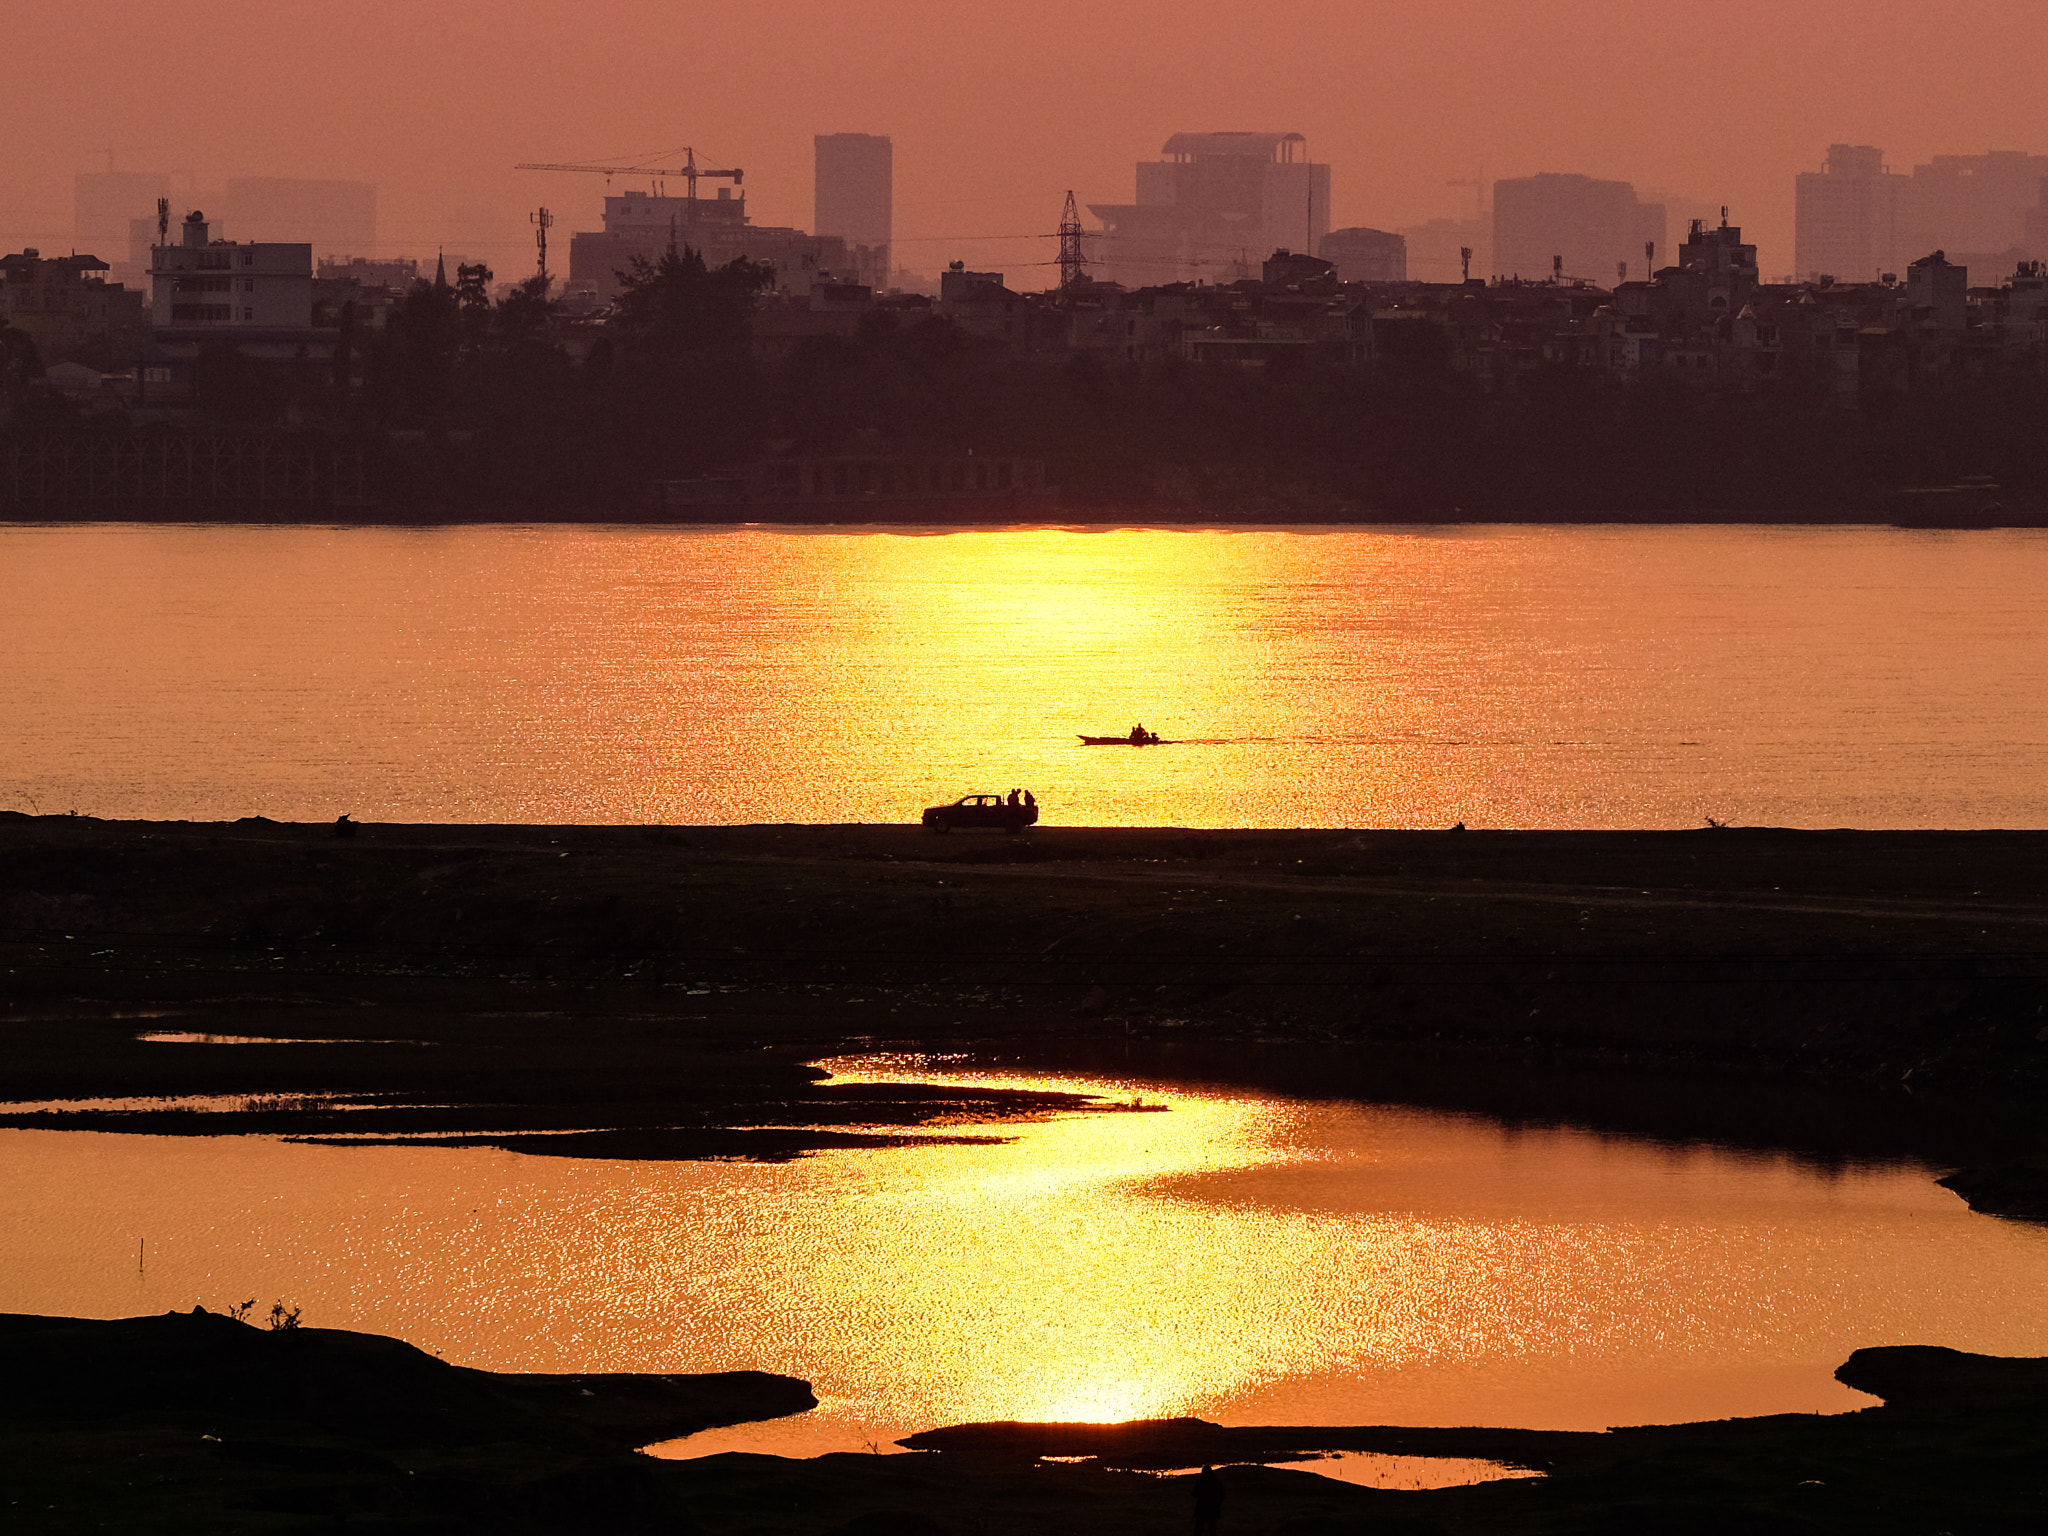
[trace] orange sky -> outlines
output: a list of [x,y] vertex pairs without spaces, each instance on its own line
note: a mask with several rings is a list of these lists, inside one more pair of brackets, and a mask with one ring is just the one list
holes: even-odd
[[2048,54],[2048,6],[2033,0],[1729,0],[1677,10],[1645,0],[1467,0],[1458,6],[1347,0],[1312,7],[1065,0],[989,9],[919,0],[758,0],[722,7],[616,0],[550,5],[254,0],[10,0],[0,54],[0,249],[69,247],[72,174],[102,167],[192,169],[202,185],[242,174],[367,178],[380,186],[380,239],[389,254],[482,254],[505,276],[533,259],[525,210],[546,201],[567,229],[596,227],[600,180],[511,172],[516,160],[606,158],[693,143],[719,163],[743,165],[756,222],[810,224],[810,135],[824,130],[888,133],[896,144],[899,261],[928,272],[955,258],[1008,272],[1017,287],[1045,286],[1053,229],[1065,188],[1097,201],[1131,197],[1132,167],[1178,129],[1300,130],[1333,169],[1335,223],[1394,227],[1470,207],[1471,194],[1446,182],[1559,169],[1620,178],[1730,204],[1772,276],[1791,270],[1792,174],[1818,165],[1830,141],[1878,143],[1900,169],[1935,153],[2048,148],[2038,71]]

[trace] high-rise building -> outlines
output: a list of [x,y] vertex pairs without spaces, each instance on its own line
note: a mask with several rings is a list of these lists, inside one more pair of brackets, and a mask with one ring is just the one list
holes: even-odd
[[376,249],[376,186],[363,182],[285,178],[240,178],[227,181],[221,222],[240,240],[307,243],[320,252],[368,252]]
[[888,287],[892,271],[893,209],[893,148],[889,137],[858,133],[837,133],[814,136],[814,233],[843,238],[861,281],[878,290]]
[[1821,172],[1800,172],[1795,185],[1795,267],[1800,278],[1810,282],[1827,275],[1848,282],[1869,282],[1904,265],[1906,233],[1902,226],[1912,183],[1908,177],[1889,172],[1877,147],[1832,144]]
[[1333,230],[1323,238],[1317,254],[1336,267],[1338,280],[1342,282],[1401,282],[1407,279],[1407,242],[1401,234],[1360,227]]
[[1316,251],[1330,228],[1330,167],[1307,160],[1305,137],[1298,133],[1215,132],[1174,134],[1163,147],[1164,160],[1137,163],[1135,203],[1126,205],[1091,205],[1090,211],[1106,224],[1099,250],[1089,263],[1104,279],[1131,287],[1202,279],[1217,283],[1258,275],[1266,258],[1278,249]]
[[1619,267],[1641,265],[1646,245],[1664,246],[1666,211],[1662,205],[1641,203],[1630,183],[1602,180],[1578,174],[1542,173],[1535,176],[1497,181],[1494,186],[1493,225],[1493,270],[1498,275],[1536,280],[1559,275],[1610,284]]

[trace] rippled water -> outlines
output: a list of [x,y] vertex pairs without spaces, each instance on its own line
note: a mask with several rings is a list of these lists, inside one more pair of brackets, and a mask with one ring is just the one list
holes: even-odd
[[[114,816],[666,822],[897,820],[968,791],[1033,786],[1052,824],[1680,826],[1709,815],[1751,824],[2048,827],[2048,533],[1726,527],[904,532],[472,527],[433,530],[0,525],[0,806]],[[1137,720],[1186,746],[1083,749],[1076,733],[1124,732]]]
[[[1483,1423],[1572,1428],[1786,1411],[1841,1411],[1869,1401],[1832,1380],[1831,1371],[1857,1346],[1919,1342],[2005,1354],[2048,1354],[2048,1230],[1975,1215],[1916,1167],[1858,1166],[1827,1173],[1787,1158],[1658,1145],[1567,1130],[1513,1131],[1484,1119],[1167,1084],[981,1075],[981,1080],[1140,1095],[1169,1112],[1078,1114],[996,1129],[1009,1142],[821,1154],[781,1166],[543,1159],[481,1149],[301,1147],[263,1138],[166,1138],[0,1131],[0,1310],[112,1316],[279,1297],[302,1306],[308,1324],[388,1331],[470,1366],[551,1371],[767,1369],[811,1379],[823,1405],[809,1416],[693,1436],[664,1452],[848,1450],[950,1422],[1196,1415],[1232,1424]],[[843,1077],[932,1077],[929,1066],[872,1059],[837,1064]]]

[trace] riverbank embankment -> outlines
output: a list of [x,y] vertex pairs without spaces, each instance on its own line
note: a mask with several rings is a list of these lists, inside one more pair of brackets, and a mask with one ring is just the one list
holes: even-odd
[[[1514,1119],[1566,1119],[1632,1133],[2023,1168],[2038,1142],[2030,1106],[2048,1081],[2048,833],[1735,830],[1630,833],[1039,828],[1020,838],[885,826],[625,827],[124,823],[0,813],[0,1005],[13,1045],[0,1074],[3,1123],[299,1134],[599,1130],[576,1154],[777,1156],[960,1116],[957,1093],[822,1087],[808,1059],[856,1050],[953,1051],[1482,1110]],[[2025,1177],[1980,1180],[1984,1209],[2019,1209],[2035,1198]]]

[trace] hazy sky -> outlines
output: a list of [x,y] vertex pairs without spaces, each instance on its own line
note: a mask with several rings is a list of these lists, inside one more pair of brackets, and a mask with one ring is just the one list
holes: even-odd
[[628,0],[542,5],[254,0],[9,0],[0,61],[0,249],[69,247],[74,172],[107,167],[192,171],[201,187],[240,175],[304,175],[376,181],[386,253],[484,255],[505,276],[532,262],[525,211],[545,201],[567,230],[597,227],[601,179],[512,172],[516,160],[627,157],[694,143],[713,163],[743,166],[755,222],[810,224],[813,133],[879,132],[895,139],[899,261],[929,272],[958,257],[1038,288],[1062,198],[1130,200],[1133,168],[1177,129],[1299,130],[1334,171],[1334,223],[1394,227],[1473,206],[1459,180],[1561,170],[1625,179],[1723,203],[1760,244],[1767,276],[1791,270],[1792,174],[1818,166],[1830,141],[1876,143],[1899,168],[1942,152],[2048,148],[2040,70],[2048,55],[2048,2],[2028,0],[1724,0],[1680,10],[1639,0],[1467,0],[1457,5],[1358,0],[1276,9],[1239,0],[1111,5],[1071,0],[989,9],[919,0],[760,0],[720,7]]

